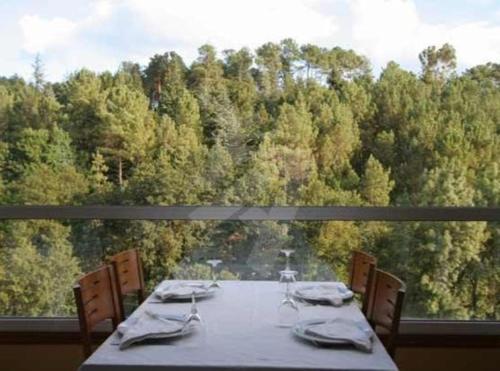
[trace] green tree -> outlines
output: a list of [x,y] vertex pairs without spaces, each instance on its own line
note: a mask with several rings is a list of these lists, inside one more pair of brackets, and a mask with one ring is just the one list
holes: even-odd
[[254,124],[253,120],[254,108],[258,97],[255,82],[252,75],[251,70],[253,62],[253,56],[248,49],[244,48],[238,51],[230,50],[225,50],[225,61],[224,65],[225,75],[227,79],[228,92],[230,100],[237,110],[239,116],[246,127],[250,130],[252,125]]
[[361,189],[360,191],[361,195],[369,205],[380,206],[385,206],[389,205],[390,199],[390,193],[394,186],[394,182],[390,178],[390,171],[386,171],[377,159],[371,155],[370,156],[366,164],[364,175],[361,181]]
[[72,254],[72,247],[69,241],[69,228],[52,221],[32,221],[28,222],[14,222],[10,223],[8,230],[0,235],[0,271],[8,269],[8,274],[0,275],[0,285],[2,293],[0,297],[0,311],[3,315],[32,316],[61,316],[75,314],[74,301],[71,285],[80,273],[78,261]]
[[278,44],[272,43],[267,43],[256,49],[256,62],[260,69],[258,81],[263,94],[266,98],[277,98],[279,90],[280,73],[283,68],[281,54],[281,48]]
[[40,91],[43,89],[45,82],[45,78],[43,68],[43,64],[41,59],[40,54],[37,54],[34,63],[32,64],[33,70],[33,78],[34,84],[36,89]]
[[154,133],[154,119],[148,107],[147,99],[138,91],[132,90],[125,85],[119,85],[112,88],[109,93],[106,110],[102,114],[102,136],[99,142],[99,148],[104,155],[106,155],[115,162],[116,176],[118,186],[123,188],[124,176],[124,160],[133,166],[146,156],[152,145]]
[[418,55],[422,66],[422,76],[425,82],[429,82],[435,79],[443,81],[449,77],[456,67],[456,53],[454,47],[447,43],[438,49],[434,45],[427,48]]
[[71,75],[60,89],[59,96],[59,100],[63,102],[64,107],[63,110],[65,114],[64,127],[71,135],[72,143],[76,146],[79,162],[88,166],[92,154],[95,153],[100,146],[104,128],[103,117],[106,111],[106,107],[107,97],[109,92],[103,88],[103,84],[100,78],[93,72],[86,70],[81,70]]

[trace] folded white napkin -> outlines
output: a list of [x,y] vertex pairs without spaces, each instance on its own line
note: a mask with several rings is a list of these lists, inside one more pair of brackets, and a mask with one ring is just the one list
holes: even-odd
[[341,283],[334,285],[325,285],[311,286],[297,289],[296,292],[299,296],[307,299],[321,301],[326,301],[330,302],[334,306],[342,306],[344,298],[349,291],[345,285]]
[[141,312],[137,317],[130,318],[123,322],[118,327],[118,331],[121,335],[119,348],[122,350],[135,343],[148,339],[156,339],[170,336],[175,333],[180,333],[184,330],[186,323],[182,321],[168,319],[162,315],[148,312]]
[[169,298],[173,298],[181,296],[188,296],[193,293],[198,294],[207,293],[208,289],[204,284],[184,283],[167,283],[159,286],[154,292],[155,296],[156,296],[162,300],[165,300]]
[[330,340],[335,340],[344,341],[353,344],[356,348],[370,353],[372,349],[372,342],[373,332],[367,330],[363,330],[356,322],[351,320],[338,318],[333,320],[317,324],[313,324],[304,329],[304,333]]
[[122,335],[131,327],[136,324],[139,318],[139,316],[132,316],[134,317],[129,317],[118,325],[117,330],[120,335]]

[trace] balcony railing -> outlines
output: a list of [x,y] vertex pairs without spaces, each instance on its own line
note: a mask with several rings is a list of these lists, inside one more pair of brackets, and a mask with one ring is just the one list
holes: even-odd
[[[0,206],[0,220],[30,220],[34,219],[73,220],[182,220],[196,221],[201,220],[236,221],[390,221],[394,222],[423,221],[445,222],[450,221],[479,221],[496,222],[500,221],[500,208],[449,207],[287,207],[190,206]],[[500,342],[500,321],[469,321],[421,320],[407,319],[402,321],[401,330],[401,345],[420,346],[498,346]],[[79,341],[77,321],[73,318],[46,318],[0,317],[0,337],[3,343],[50,342],[57,342]]]
[[325,221],[329,220],[346,221],[500,221],[500,208],[470,207],[357,207],[341,206],[319,207],[282,207],[278,206],[260,207],[217,206],[107,206],[0,206],[0,219],[53,219],[58,220],[79,219],[86,220],[90,219],[111,220],[231,220],[235,221],[266,220],[284,221],[303,220]]

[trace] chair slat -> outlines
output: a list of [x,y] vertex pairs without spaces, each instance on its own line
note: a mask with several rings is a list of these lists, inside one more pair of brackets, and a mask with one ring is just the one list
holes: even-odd
[[123,320],[123,316],[119,305],[116,285],[113,271],[111,266],[107,265],[80,278],[74,288],[74,294],[77,307],[83,346],[83,351],[86,358],[91,355],[91,334],[94,327],[99,323],[110,318],[115,329],[119,322]]
[[384,344],[389,354],[394,358],[403,302],[406,288],[404,283],[399,279],[391,274],[377,269],[375,275],[373,293],[368,319],[378,334],[386,335],[386,340]]
[[145,300],[145,288],[141,261],[139,253],[137,249],[130,249],[114,255],[108,258],[108,262],[112,265],[118,289],[118,295],[120,308],[122,313],[125,313],[124,304],[124,297],[129,294],[137,294],[139,305]]
[[374,273],[377,263],[377,259],[373,256],[362,251],[354,250],[352,254],[350,276],[350,287],[352,291],[361,295],[363,300],[362,307],[362,311],[366,316],[370,304]]

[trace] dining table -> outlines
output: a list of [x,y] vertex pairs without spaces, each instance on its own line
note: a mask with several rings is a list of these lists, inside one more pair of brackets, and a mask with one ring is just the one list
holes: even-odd
[[[138,343],[120,351],[119,345],[119,334],[115,331],[80,367],[79,371],[118,371],[203,370],[207,371],[224,370],[336,370],[392,371],[398,369],[377,336],[373,337],[372,352],[363,352],[351,346],[319,346],[295,336],[291,329],[278,326],[279,319],[278,308],[284,296],[283,290],[278,282],[266,281],[235,281],[219,281],[221,288],[212,296],[197,300],[196,306],[202,319],[202,325],[186,336],[149,343]],[[315,305],[299,302],[299,320],[322,318],[343,318],[356,321],[369,326],[357,303],[353,299],[341,306]],[[138,316],[145,311],[151,311],[162,315],[183,314],[190,313],[191,301],[175,301],[159,302],[152,293],[130,316]]]

